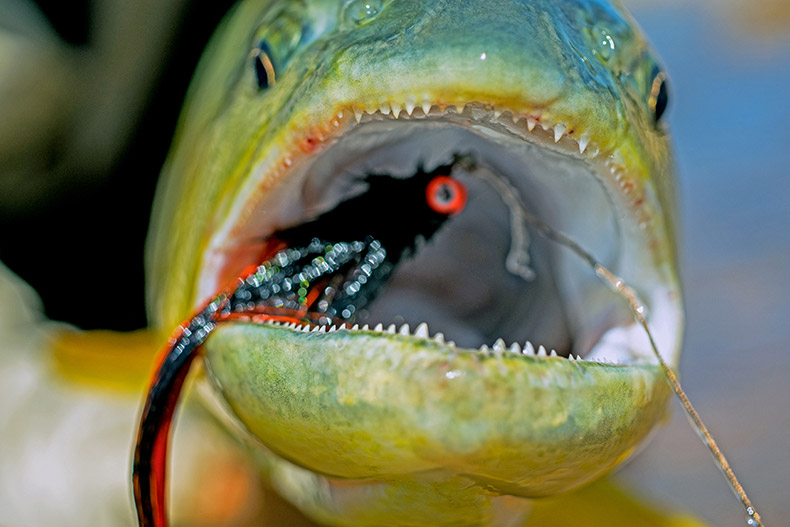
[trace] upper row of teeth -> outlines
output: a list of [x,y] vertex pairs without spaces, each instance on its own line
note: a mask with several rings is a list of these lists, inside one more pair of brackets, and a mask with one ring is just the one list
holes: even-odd
[[[348,326],[344,324],[328,326],[324,325],[303,325],[292,322],[286,323],[275,321],[268,321],[268,323],[307,333],[332,333],[340,330],[361,331],[371,331],[389,334],[395,334],[433,340],[439,343],[455,348],[455,341],[446,341],[443,333],[438,332],[431,338],[428,326],[425,322],[418,325],[412,334],[409,324],[404,324],[398,329],[395,324],[391,324],[385,328],[381,322],[371,329],[369,324]],[[499,337],[491,347],[484,344],[477,350],[484,353],[500,353],[509,352],[514,354],[541,357],[551,357],[566,358],[552,349],[548,352],[542,344],[536,350],[531,342],[527,341],[523,347],[519,343],[515,342],[508,347],[504,340]],[[578,354],[575,358],[571,353],[567,358],[571,360],[584,360]]]
[[[426,101],[420,105],[412,103],[407,103],[402,106],[397,103],[390,103],[384,102],[377,108],[365,108],[353,107],[355,122],[360,123],[363,116],[379,114],[383,116],[390,116],[397,119],[404,110],[410,118],[416,109],[421,109],[425,117],[432,113],[437,114],[447,114],[452,107],[457,115],[461,115],[467,106],[466,104],[449,105],[444,108]],[[584,153],[590,143],[590,136],[584,132],[577,140],[566,133],[569,129],[566,123],[557,123],[552,125],[543,120],[530,115],[523,116],[506,109],[494,107],[489,111],[494,119],[499,119],[504,113],[509,113],[514,125],[525,124],[528,131],[532,132],[536,126],[540,126],[548,133],[553,135],[555,143],[559,142],[566,135],[577,144],[580,153]]]

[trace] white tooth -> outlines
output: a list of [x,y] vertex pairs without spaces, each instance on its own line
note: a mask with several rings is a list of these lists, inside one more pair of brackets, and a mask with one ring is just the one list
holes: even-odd
[[511,116],[512,120],[514,124],[517,124],[519,120],[519,116],[515,113],[512,113]]
[[494,119],[497,119],[502,115],[503,111],[499,109],[494,108],[493,113]]
[[321,327],[320,325],[320,332],[322,333],[326,333],[327,329],[326,326],[322,325]]
[[406,336],[410,335],[410,328],[408,324],[406,324],[408,323],[404,324],[400,327],[399,334],[402,335]]
[[559,141],[563,136],[567,128],[565,124],[560,123],[554,126],[554,137],[555,143]]
[[558,355],[556,351],[557,350],[552,349],[550,353],[550,357],[557,357]]
[[547,353],[545,347],[542,345],[540,345],[538,349],[537,356],[540,357],[546,357],[547,355]]
[[361,329],[365,331],[368,331],[370,329],[368,324],[364,324]]
[[511,352],[519,354],[521,353],[521,346],[516,342],[515,342],[511,345],[510,350]]
[[333,325],[329,328],[328,332],[335,332],[337,328],[335,327],[337,326]]
[[436,342],[440,343],[444,343],[445,341],[443,333],[439,332],[435,334],[434,339]]
[[423,323],[419,324],[415,330],[414,336],[418,337],[423,338],[429,338],[429,330],[427,325],[424,321]]
[[346,323],[341,323],[341,325],[337,328],[340,329],[347,329],[347,327]]
[[486,353],[490,351],[490,349],[487,345],[483,344],[479,349],[480,352]]
[[493,345],[493,349],[497,351],[500,351],[505,350],[506,346],[505,342],[502,338],[498,338]]
[[423,112],[424,112],[427,116],[430,111],[432,105],[428,102],[424,102],[422,105]]
[[402,107],[397,103],[393,102],[392,104],[391,102],[391,107],[393,116],[397,119],[402,111]]
[[584,153],[588,145],[590,140],[589,136],[585,133],[580,137],[579,142],[579,147],[580,153]]
[[448,341],[447,344],[449,347],[454,348],[456,347],[456,343],[453,341]]
[[359,325],[358,324],[354,324],[351,329],[353,331],[357,331],[359,329]]
[[374,331],[381,332],[383,331],[383,325],[382,323],[379,323],[374,327]]
[[311,332],[318,332],[319,330],[319,326],[314,326],[311,330]]
[[387,332],[393,334],[397,333],[396,332],[396,328],[395,324],[392,324],[387,327]]
[[415,106],[416,105],[410,102],[406,102],[405,104],[405,108],[408,116],[411,116],[414,110]]
[[360,123],[361,119],[363,114],[361,110],[355,107],[353,109],[356,122],[359,123]]
[[572,361],[574,361],[575,360],[572,354],[569,354],[569,355],[568,359]]
[[382,103],[379,109],[382,115],[389,115],[391,110],[390,111],[390,106],[389,104],[385,102],[386,103]]
[[577,355],[576,358],[577,361],[582,361],[585,359],[581,359],[583,358],[579,355]]
[[535,352],[534,347],[530,341],[527,341],[524,348],[523,352],[527,355],[534,356]]
[[534,130],[536,124],[536,120],[533,118],[528,116],[526,119],[528,129],[530,132]]
[[458,115],[462,114],[464,111],[466,105],[463,103],[456,105],[456,111]]

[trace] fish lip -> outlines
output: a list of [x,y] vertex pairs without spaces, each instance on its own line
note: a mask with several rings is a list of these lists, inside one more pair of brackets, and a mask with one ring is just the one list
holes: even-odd
[[[251,178],[237,195],[248,196],[244,205],[229,214],[209,242],[199,274],[197,299],[209,296],[223,286],[215,278],[225,252],[225,241],[238,234],[237,230],[247,222],[255,207],[255,197],[283,183],[288,175],[299,167],[309,163],[332,146],[336,140],[358,127],[377,121],[396,120],[425,121],[442,120],[461,125],[499,126],[513,137],[588,162],[593,176],[607,182],[606,189],[616,198],[622,198],[617,202],[627,215],[637,221],[640,229],[648,235],[645,245],[653,249],[661,245],[659,239],[651,237],[655,232],[650,229],[655,212],[651,207],[652,203],[642,187],[633,184],[628,171],[612,150],[602,150],[583,130],[582,126],[565,121],[553,122],[541,111],[515,111],[499,105],[481,102],[457,103],[425,103],[419,104],[384,102],[375,108],[349,104],[339,105],[327,118],[317,124],[292,128],[287,147],[259,164],[268,167],[259,178]],[[672,325],[670,338],[661,338],[661,348],[669,350],[664,359],[674,367],[679,357],[680,322],[664,324],[664,328]],[[682,310],[676,284],[670,280],[661,294],[672,303],[676,313],[675,321],[682,319]],[[637,358],[637,363],[652,363],[655,357],[643,351]],[[610,191],[613,186],[622,191],[622,195]],[[625,353],[620,357],[630,363]],[[651,315],[648,310],[647,319],[651,324]]]

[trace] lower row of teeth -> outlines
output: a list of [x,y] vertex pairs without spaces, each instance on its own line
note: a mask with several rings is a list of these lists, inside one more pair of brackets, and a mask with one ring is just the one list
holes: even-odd
[[[443,333],[437,332],[431,338],[427,322],[420,323],[412,333],[409,324],[404,324],[397,330],[395,323],[385,327],[381,322],[372,328],[368,324],[348,326],[346,323],[334,326],[301,324],[292,322],[266,321],[272,325],[276,325],[307,333],[333,333],[340,330],[359,331],[370,331],[389,334],[395,334],[433,340],[453,348],[457,347],[454,341],[446,341]],[[477,350],[488,354],[509,352],[514,354],[541,357],[555,357],[583,361],[582,357],[578,355],[575,357],[571,354],[567,357],[560,355],[553,348],[549,351],[541,344],[536,350],[531,342],[527,341],[523,347],[519,343],[515,342],[508,347],[502,338],[496,340],[492,346],[483,345]]]

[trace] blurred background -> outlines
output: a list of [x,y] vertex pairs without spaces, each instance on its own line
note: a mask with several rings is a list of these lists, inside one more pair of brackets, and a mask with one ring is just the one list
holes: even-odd
[[[716,437],[767,523],[777,525],[790,516],[790,403],[790,130],[790,4],[785,0],[765,0],[758,3],[722,0],[648,2],[632,0],[626,2],[664,60],[672,83],[669,120],[676,146],[679,173],[682,275],[686,288],[688,333],[680,371],[685,388]],[[185,0],[124,2],[109,0],[38,1],[0,0],[0,207],[0,260],[37,291],[46,317],[87,329],[133,330],[145,326],[143,298],[143,248],[154,189],[192,72],[206,42],[232,1],[188,4]],[[617,478],[658,504],[688,510],[716,526],[743,526],[745,516],[677,405],[672,419],[635,460],[617,474]],[[11,325],[0,325],[0,348],[9,348]],[[0,412],[0,431],[12,421]],[[17,293],[6,287],[0,289],[9,298]]]

